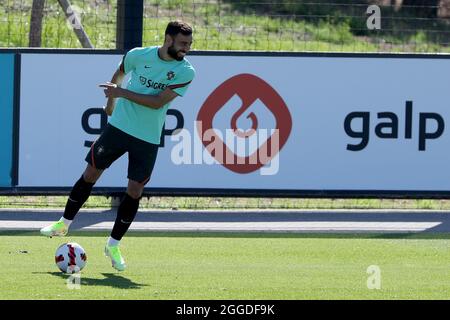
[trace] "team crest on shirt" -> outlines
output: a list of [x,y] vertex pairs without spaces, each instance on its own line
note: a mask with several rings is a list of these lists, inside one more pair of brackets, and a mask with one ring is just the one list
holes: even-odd
[[167,80],[171,80],[175,77],[175,73],[173,71],[169,71],[167,74]]

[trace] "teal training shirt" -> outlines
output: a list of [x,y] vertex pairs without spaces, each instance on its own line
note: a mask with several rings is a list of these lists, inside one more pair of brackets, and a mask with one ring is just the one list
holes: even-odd
[[[136,48],[129,51],[123,59],[124,72],[127,74],[131,72],[131,76],[127,84],[126,89],[140,94],[157,95],[165,89],[169,88],[179,95],[183,96],[195,75],[195,71],[191,64],[185,59],[181,60],[166,61],[161,59],[158,54],[159,47],[154,47]],[[122,98],[118,98],[112,115],[108,122],[115,127],[137,138],[153,144],[159,144],[167,110],[170,104],[169,103],[158,109],[154,109],[137,104],[127,99]]]

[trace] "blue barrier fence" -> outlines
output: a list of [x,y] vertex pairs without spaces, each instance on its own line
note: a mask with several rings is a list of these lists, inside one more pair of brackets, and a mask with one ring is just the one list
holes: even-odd
[[12,183],[13,153],[13,121],[14,99],[14,74],[15,66],[14,62],[15,56],[14,54],[0,54],[0,147],[0,187],[10,187]]

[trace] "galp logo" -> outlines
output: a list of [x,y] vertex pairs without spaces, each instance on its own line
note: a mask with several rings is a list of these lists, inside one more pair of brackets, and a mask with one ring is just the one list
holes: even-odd
[[[206,150],[221,164],[231,171],[242,174],[256,171],[268,163],[277,155],[288,139],[292,128],[292,119],[289,111],[281,96],[264,80],[252,74],[239,74],[227,80],[212,92],[201,107],[197,117],[197,131]],[[237,139],[252,139],[258,131],[258,119],[253,111],[249,113],[251,107],[255,104],[259,109],[257,113],[265,106],[273,115],[275,122],[269,137],[259,142],[258,146],[249,155],[241,155],[234,151],[224,142],[223,137],[213,126],[213,120],[216,115],[230,100],[242,102],[233,107],[234,112],[230,117],[228,127]],[[238,128],[237,122],[242,116],[251,121],[251,128],[244,131]],[[240,99],[234,99],[236,95]]]

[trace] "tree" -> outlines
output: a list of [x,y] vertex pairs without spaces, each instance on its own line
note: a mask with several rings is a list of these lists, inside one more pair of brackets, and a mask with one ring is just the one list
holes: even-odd
[[40,47],[41,45],[42,24],[44,7],[45,3],[45,0],[33,0],[32,7],[31,17],[30,22],[29,43],[29,47]]
[[[42,27],[43,16],[44,10],[45,0],[33,0],[32,7],[31,17],[30,22],[29,43],[29,47],[41,47]],[[73,10],[69,0],[57,0],[63,10],[74,32],[83,48],[94,48],[90,40],[81,23]]]

